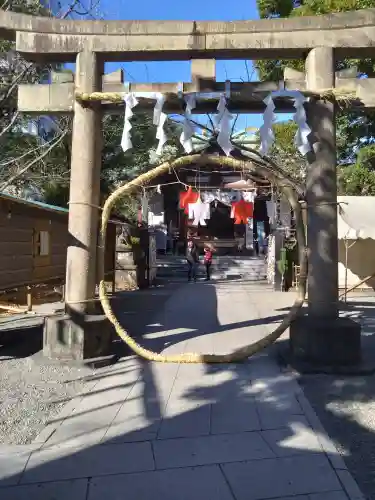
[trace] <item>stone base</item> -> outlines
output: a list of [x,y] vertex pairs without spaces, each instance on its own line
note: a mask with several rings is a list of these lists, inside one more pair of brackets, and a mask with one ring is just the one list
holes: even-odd
[[292,358],[298,362],[309,363],[314,365],[338,367],[358,365],[361,361],[361,325],[350,319],[340,317],[334,320],[324,320],[312,318],[307,315],[304,315],[297,318],[290,326],[290,353]]
[[82,361],[96,359],[110,355],[111,343],[114,337],[114,329],[112,325],[104,315],[86,315],[73,320],[72,315],[64,314],[45,318],[43,337],[43,354],[47,357],[64,361]]

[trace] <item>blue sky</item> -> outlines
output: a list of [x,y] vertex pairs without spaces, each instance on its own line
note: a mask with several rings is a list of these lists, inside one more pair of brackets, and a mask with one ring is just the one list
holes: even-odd
[[[228,2],[227,0],[190,0],[186,1],[170,0],[138,0],[134,1],[124,0],[101,0],[98,5],[96,15],[101,14],[104,19],[113,20],[208,20],[242,20],[259,18],[255,0],[239,1]],[[145,63],[133,62],[120,64],[112,63],[106,65],[106,72],[111,72],[122,66],[125,73],[125,79],[131,82],[190,82],[190,63],[185,61],[175,61],[173,62],[151,62]],[[248,73],[251,80],[256,81],[257,77],[251,61],[216,61],[216,77],[218,82],[227,80],[236,81],[249,81]],[[243,115],[237,120],[236,129],[248,127],[259,127],[262,123],[262,115]],[[279,119],[289,119],[290,115],[280,115]],[[92,0],[81,0],[86,5]]]

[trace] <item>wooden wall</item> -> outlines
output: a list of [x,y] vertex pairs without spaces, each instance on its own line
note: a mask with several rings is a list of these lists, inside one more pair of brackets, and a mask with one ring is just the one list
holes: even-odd
[[[0,291],[38,283],[43,283],[55,279],[65,281],[66,256],[68,241],[68,213],[50,210],[0,197]],[[116,232],[114,224],[109,224],[108,228],[105,261],[105,273],[113,272],[115,265],[115,248]],[[38,255],[35,249],[37,235],[41,231],[49,232],[49,255]]]

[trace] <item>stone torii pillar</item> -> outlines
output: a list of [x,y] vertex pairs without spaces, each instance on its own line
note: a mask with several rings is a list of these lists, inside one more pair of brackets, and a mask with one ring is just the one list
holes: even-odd
[[[361,326],[348,318],[339,317],[338,288],[338,244],[337,221],[337,190],[336,125],[335,120],[336,106],[335,102],[319,99],[312,99],[306,106],[308,122],[311,129],[310,141],[313,151],[309,153],[306,186],[307,210],[307,242],[309,257],[308,284],[308,314],[299,318],[290,328],[290,335],[292,352],[295,358],[310,363],[331,366],[355,364],[360,361],[360,342]],[[335,87],[335,64],[334,49],[327,47],[321,47],[310,50],[306,62],[306,78],[307,88],[312,91],[327,90]]]
[[[94,358],[107,354],[111,333],[111,326],[104,316],[98,312],[94,301],[97,275],[97,260],[96,260],[99,220],[101,156],[102,152],[102,117],[101,104],[97,102],[86,105],[75,101],[74,105],[69,210],[69,240],[67,254],[65,304],[65,315],[46,319],[44,335],[44,353],[49,356],[64,359],[78,359]],[[80,91],[89,93],[102,90],[102,76],[104,72],[104,65],[98,58],[98,54],[88,51],[78,53],[76,60],[76,69],[75,88]]]

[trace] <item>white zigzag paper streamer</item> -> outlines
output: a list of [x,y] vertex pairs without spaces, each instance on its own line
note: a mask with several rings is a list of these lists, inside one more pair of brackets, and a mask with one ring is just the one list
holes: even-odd
[[140,92],[138,93],[128,93],[124,95],[125,109],[124,127],[122,136],[121,145],[124,152],[132,148],[131,133],[132,126],[130,120],[133,115],[132,109],[138,104],[137,98],[143,98],[153,99],[157,101],[154,108],[153,124],[157,126],[156,137],[159,140],[156,152],[159,156],[162,152],[163,147],[167,140],[167,136],[164,130],[164,126],[168,116],[162,111],[165,100],[165,96],[161,93],[145,92]]
[[131,132],[132,126],[130,120],[133,115],[132,109],[139,103],[134,93],[129,93],[124,95],[125,110],[124,125],[121,142],[121,146],[124,152],[125,152],[133,147],[132,144],[130,130]]
[[186,95],[184,98],[186,104],[185,111],[185,117],[183,123],[183,129],[180,137],[180,141],[186,153],[190,154],[193,150],[192,138],[194,131],[191,121],[192,111],[196,106],[196,99],[194,95]]
[[301,93],[297,93],[300,95],[296,95],[294,99],[294,104],[296,111],[293,117],[298,126],[294,139],[294,143],[302,155],[306,155],[311,149],[311,146],[308,137],[311,132],[311,130],[307,123],[306,112],[305,114],[304,104],[307,99]]
[[274,112],[275,106],[273,100],[272,93],[265,98],[263,102],[267,105],[263,115],[263,123],[259,130],[261,143],[260,148],[260,154],[267,155],[269,151],[273,144],[275,138],[273,133],[272,126],[274,122],[276,117]]
[[217,115],[214,117],[215,121],[216,128],[218,132],[217,142],[228,157],[233,149],[233,146],[230,140],[231,130],[231,120],[233,119],[233,115],[228,111],[226,98],[223,94],[220,98],[217,109],[218,111]]

